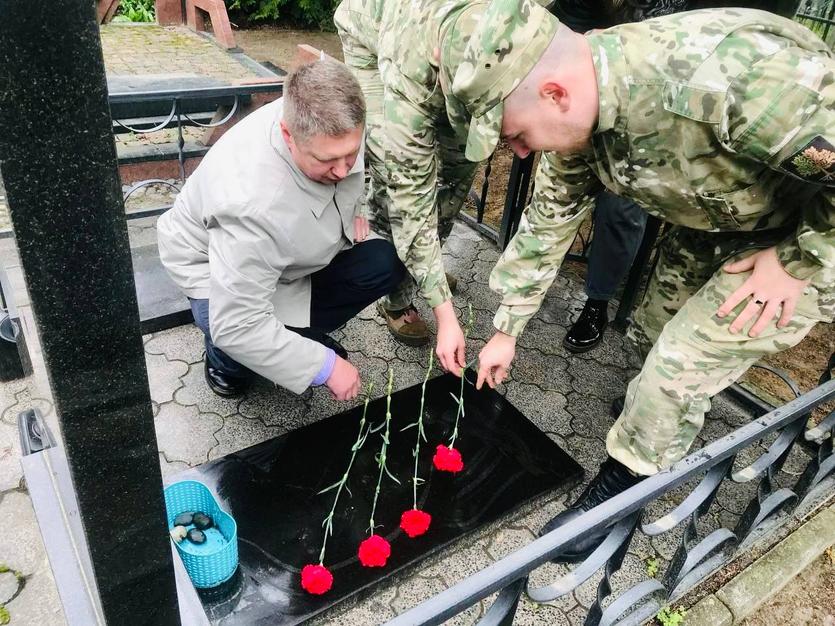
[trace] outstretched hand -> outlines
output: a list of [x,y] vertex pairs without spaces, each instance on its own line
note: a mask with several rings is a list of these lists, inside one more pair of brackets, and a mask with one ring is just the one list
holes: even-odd
[[784,270],[777,256],[776,248],[771,247],[723,267],[724,272],[735,274],[751,271],[751,274],[740,287],[729,296],[717,311],[717,316],[724,319],[735,307],[748,298],[747,304],[731,324],[729,329],[731,333],[738,333],[753,318],[757,319],[747,334],[751,337],[757,337],[780,311],[777,327],[782,329],[790,322],[798,301],[809,282],[794,278]]
[[434,309],[437,326],[437,339],[436,352],[439,362],[444,370],[460,376],[462,368],[466,367],[466,352],[465,337],[450,301],[446,301]]
[[512,361],[515,355],[515,348],[516,338],[501,332],[497,332],[480,352],[477,383],[476,388],[480,390],[486,380],[489,387],[494,389],[499,384],[505,380]]

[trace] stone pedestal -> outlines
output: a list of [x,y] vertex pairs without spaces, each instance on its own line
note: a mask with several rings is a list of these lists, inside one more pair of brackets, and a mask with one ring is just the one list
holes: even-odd
[[157,22],[161,25],[165,26],[174,25],[182,25],[185,21],[185,17],[181,0],[155,0],[155,11]]
[[56,434],[66,455],[94,575],[89,587],[99,594],[105,624],[179,624],[173,567],[166,528],[161,479],[120,182],[118,176],[95,4],[85,0],[55,0],[51,1],[5,0],[0,5],[0,165],[29,301],[21,312],[28,338],[39,340],[31,356],[47,374],[57,425]]

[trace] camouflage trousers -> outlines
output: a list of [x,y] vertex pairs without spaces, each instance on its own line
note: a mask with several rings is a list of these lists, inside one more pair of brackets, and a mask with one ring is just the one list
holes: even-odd
[[[365,211],[374,232],[392,241],[390,203],[387,191],[389,177],[386,170],[384,118],[384,88],[375,53],[370,49],[370,42],[361,40],[371,38],[355,34],[358,29],[356,22],[369,22],[368,16],[358,14],[355,20],[343,3],[337,12],[335,19],[343,49],[345,64],[352,70],[360,85],[366,101],[366,128],[365,163],[370,178],[365,197]],[[436,157],[438,164],[435,205],[439,237],[442,245],[449,235],[471,187],[477,166],[466,159],[460,145],[446,119],[436,121]],[[416,283],[410,274],[382,303],[387,311],[401,310],[412,304]]]
[[812,281],[799,301],[791,322],[783,328],[776,328],[776,318],[754,339],[746,334],[755,321],[751,320],[741,332],[732,335],[728,329],[733,319],[747,305],[747,299],[723,320],[716,316],[717,309],[747,278],[751,273],[729,274],[720,269],[726,262],[744,257],[776,243],[786,235],[768,237],[768,233],[711,233],[675,227],[666,236],[661,245],[659,261],[643,301],[627,336],[644,359],[642,370],[628,385],[623,412],[607,435],[608,454],[639,474],[650,475],[684,457],[703,426],[705,413],[711,408],[710,398],[731,384],[761,357],[782,351],[799,343],[817,322],[831,322],[835,316],[835,270],[822,270]]

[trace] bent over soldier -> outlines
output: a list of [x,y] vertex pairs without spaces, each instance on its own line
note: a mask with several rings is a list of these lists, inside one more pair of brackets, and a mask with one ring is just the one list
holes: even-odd
[[[549,531],[684,457],[700,430],[712,396],[733,382],[758,359],[796,345],[817,322],[832,322],[835,312],[835,64],[830,49],[814,34],[792,21],[758,10],[712,9],[668,16],[585,35],[574,34],[529,0],[494,0],[470,42],[465,61],[455,78],[453,91],[474,117],[466,152],[476,160],[492,150],[501,135],[521,157],[533,150],[546,150],[536,178],[536,192],[517,233],[491,273],[490,284],[503,298],[493,322],[497,332],[480,353],[479,385],[501,383],[513,358],[516,339],[540,305],[596,193],[602,188],[632,199],[650,213],[674,225],[662,243],[659,263],[629,335],[644,358],[642,371],[629,383],[622,411],[607,437],[608,458],[580,498],[543,528]],[[509,15],[549,24],[548,43],[536,62],[504,64],[500,54],[519,20]],[[571,545],[562,559],[582,559],[603,540],[603,532]]]
[[375,231],[392,239],[410,274],[392,293],[378,303],[378,309],[394,337],[407,345],[424,345],[430,332],[413,305],[415,285],[433,310],[437,324],[437,352],[443,368],[457,372],[465,363],[463,335],[452,306],[450,284],[454,279],[445,274],[440,250],[469,191],[477,166],[463,156],[469,122],[467,110],[450,95],[452,76],[463,55],[465,44],[486,4],[469,0],[422,0],[415,2],[375,0],[343,0],[335,12],[335,21],[342,43],[346,65],[352,68],[361,85],[368,105],[366,144],[367,162],[371,180],[366,196],[369,219]]

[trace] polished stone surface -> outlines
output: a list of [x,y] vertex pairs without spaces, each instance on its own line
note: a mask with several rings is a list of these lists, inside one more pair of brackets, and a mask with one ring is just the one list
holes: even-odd
[[[455,540],[502,517],[537,495],[562,493],[575,484],[583,472],[581,467],[498,393],[486,388],[479,392],[471,385],[472,371],[464,388],[466,416],[461,419],[455,447],[463,454],[465,470],[455,475],[433,469],[432,458],[438,443],[448,444],[458,405],[450,396],[459,392],[460,380],[447,373],[427,383],[425,429],[427,440],[421,447],[418,472],[426,481],[418,489],[418,507],[432,515],[432,525],[425,535],[410,540],[399,528],[400,513],[412,508],[413,451],[417,430],[403,428],[416,420],[420,404],[420,386],[416,385],[394,393],[391,399],[392,420],[386,467],[401,483],[384,476],[375,518],[376,532],[392,544],[392,554],[385,568],[364,568],[355,555],[360,542],[367,537],[373,496],[379,473],[376,459],[384,431],[371,432],[357,456],[348,483],[350,494],[344,492],[336,509],[333,536],[329,539],[325,562],[335,577],[334,588],[322,596],[311,596],[300,588],[299,572],[306,563],[317,563],[323,537],[322,522],[332,507],[334,492],[318,493],[342,477],[356,439],[363,407],[357,407],[169,478],[169,482],[191,479],[202,481],[216,494],[219,504],[238,521],[240,573],[222,588],[203,595],[206,610],[216,624],[295,624],[437,552]],[[367,420],[373,430],[385,423],[386,398],[379,398],[368,404]]]
[[160,261],[156,242],[131,249],[139,313],[143,333],[155,332],[189,323],[193,320],[188,299],[173,282]]

